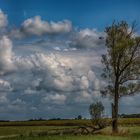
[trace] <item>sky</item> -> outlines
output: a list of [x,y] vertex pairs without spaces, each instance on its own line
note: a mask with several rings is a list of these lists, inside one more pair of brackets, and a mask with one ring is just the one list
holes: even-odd
[[[135,19],[140,26],[140,13],[139,15],[140,4],[140,0],[68,0],[0,0],[0,79],[0,120],[6,119],[13,120],[22,120],[42,118],[48,119],[51,118],[74,118],[80,115],[89,118],[88,106],[92,103],[98,101],[102,101],[105,106],[105,115],[110,117],[111,111],[110,106],[111,100],[107,98],[102,98],[100,92],[106,81],[102,80],[101,75],[103,67],[101,61],[101,55],[106,52],[105,41],[106,35],[104,31],[106,27],[110,25],[114,20],[117,21],[126,20],[130,25]],[[120,104],[119,113],[139,113],[140,103],[139,104],[140,95],[138,94],[132,97],[125,97],[121,98],[119,104]],[[100,41],[99,37],[105,38]],[[138,35],[140,31],[138,27]]]
[[19,25],[26,19],[30,17],[32,17],[36,15],[40,15],[43,19],[46,19],[50,21],[58,21],[64,19],[68,19],[72,21],[75,26],[83,28],[97,28],[104,31],[104,27],[109,25],[113,20],[126,20],[130,23],[134,20],[140,21],[139,8],[140,10],[140,1],[138,0],[36,0],[34,3],[34,0],[2,0],[0,1],[1,9],[3,10],[8,14],[10,22],[13,25]]

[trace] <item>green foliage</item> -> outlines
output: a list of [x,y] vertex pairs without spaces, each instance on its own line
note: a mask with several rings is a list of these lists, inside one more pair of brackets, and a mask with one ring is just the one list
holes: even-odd
[[136,36],[135,30],[136,26],[135,22],[130,26],[124,21],[122,21],[118,23],[113,22],[112,26],[107,27],[105,31],[107,36],[106,37],[107,54],[103,55],[102,58],[102,63],[104,64],[105,68],[104,67],[104,72],[101,76],[107,79],[108,79],[108,85],[101,91],[102,95],[106,96],[108,95],[113,98],[112,109],[112,129],[114,133],[118,133],[118,118],[119,98],[123,96],[130,95],[134,95],[134,93],[136,93],[140,92],[140,37]]
[[97,103],[92,103],[89,107],[89,112],[91,116],[91,120],[94,127],[95,126],[101,129],[105,127],[106,125],[105,119],[103,119],[104,107],[102,103],[103,102],[95,102]]
[[78,115],[77,119],[80,120],[82,119],[82,115]]
[[107,35],[106,39],[107,53],[108,54],[102,55],[102,62],[105,66],[103,75],[101,76],[109,80],[108,85],[101,92],[104,95],[111,95],[113,98],[115,91],[115,85],[116,81],[119,87],[119,97],[121,97],[127,95],[132,95],[135,93],[140,91],[140,37],[136,36],[135,30],[136,26],[136,25],[135,21],[130,27],[125,21],[120,21],[122,22],[116,23],[114,22],[111,26],[107,27],[105,31]]
[[96,119],[101,119],[103,115],[104,110],[104,106],[103,106],[102,102],[95,102],[97,103],[92,103],[89,108],[89,113],[90,111],[91,118],[95,120]]

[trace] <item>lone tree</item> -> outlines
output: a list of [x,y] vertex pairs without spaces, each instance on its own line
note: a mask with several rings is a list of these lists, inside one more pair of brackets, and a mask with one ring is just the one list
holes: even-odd
[[77,119],[80,120],[82,119],[82,115],[78,115]]
[[103,102],[95,102],[97,103],[92,103],[89,107],[89,112],[91,116],[92,123],[93,125],[98,127],[98,129],[101,129],[105,127],[105,124],[103,119],[104,107],[102,103]]
[[119,99],[123,96],[130,95],[134,95],[134,93],[136,93],[140,92],[140,37],[137,36],[135,32],[136,26],[135,22],[130,26],[124,21],[122,21],[118,23],[113,22],[112,26],[107,27],[105,31],[107,36],[106,37],[107,54],[103,55],[102,56],[102,62],[104,65],[104,72],[102,75],[103,77],[108,79],[108,84],[101,92],[104,96],[109,95],[113,98],[112,109],[112,130],[114,133],[118,133],[118,105]]

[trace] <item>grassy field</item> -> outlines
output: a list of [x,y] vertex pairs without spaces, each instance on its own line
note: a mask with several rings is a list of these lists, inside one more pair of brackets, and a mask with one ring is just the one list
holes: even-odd
[[[140,127],[138,126],[125,127],[121,127],[120,130],[126,130],[128,133],[121,136],[113,136],[109,133],[111,133],[111,131],[110,127],[107,128],[103,130],[102,134],[82,136],[67,135],[61,136],[29,136],[27,135],[31,132],[30,131],[38,132],[39,131],[45,131],[49,129],[61,129],[61,127],[55,127],[51,126],[47,127],[43,126],[39,127],[34,126],[30,127],[26,126],[28,127],[14,127],[16,128],[11,127],[7,127],[6,126],[4,130],[0,129],[1,135],[2,133],[8,136],[14,134],[23,134],[22,136],[18,136],[11,138],[13,137],[5,138],[1,138],[4,140],[140,140]],[[10,132],[12,133],[9,133]]]
[[[87,119],[85,120],[55,120],[39,121],[18,121],[14,122],[16,121],[10,122],[0,122],[0,126],[73,126],[82,125],[91,124],[91,121]],[[140,118],[122,118],[118,120],[119,125],[123,126],[124,124],[124,126],[127,125],[140,125]],[[109,123],[107,124],[111,124],[111,119],[106,119],[106,121]]]
[[[139,124],[140,119],[122,119],[120,120],[119,120],[121,136],[113,136],[111,133],[111,127],[108,127],[103,130],[102,130],[100,134],[83,136],[78,135],[78,136],[71,135],[53,136],[45,136],[44,134],[49,131],[57,131],[63,129],[75,128],[76,126],[82,124],[80,125],[86,124],[91,122],[88,120],[70,120],[50,121],[41,121],[21,122],[0,122],[0,139],[7,140],[140,140],[140,122]],[[40,134],[42,135],[35,135],[37,134],[41,133]]]
[[116,137],[112,136],[107,136],[97,135],[95,136],[55,136],[41,137],[34,137],[36,138],[32,137],[25,137],[19,138],[21,137],[15,138],[8,138],[3,140],[140,140],[138,137],[124,137],[114,136]]
[[66,128],[72,128],[75,126],[3,126],[5,127],[0,127],[0,136],[16,135],[26,135],[24,136],[28,135],[27,136],[31,133],[36,133],[49,131],[53,131],[53,130],[55,131]]

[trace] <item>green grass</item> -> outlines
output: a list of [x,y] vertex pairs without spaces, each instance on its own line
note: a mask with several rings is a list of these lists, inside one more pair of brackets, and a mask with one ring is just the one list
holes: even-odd
[[[39,121],[11,122],[0,122],[0,139],[7,140],[140,140],[140,119],[133,119],[129,118],[131,119],[120,119],[119,122],[119,130],[121,131],[120,134],[122,136],[112,136],[111,133],[111,127],[108,127],[101,131],[101,134],[82,136],[67,135],[59,136],[42,136],[47,133],[46,132],[50,131],[49,132],[53,131],[57,132],[57,130],[67,128],[71,128],[76,127],[79,125],[91,124],[89,120],[62,120],[56,121],[58,120],[48,121]],[[38,136],[38,134],[41,134],[41,136]],[[110,120],[107,121],[110,122]],[[6,137],[10,136],[9,137],[9,138]]]
[[0,128],[0,132],[1,136],[4,135],[2,136],[17,134],[23,134],[23,136],[20,136],[11,138],[3,138],[3,140],[140,140],[140,128],[139,126],[127,127],[120,127],[120,130],[126,131],[127,129],[128,134],[126,134],[122,136],[112,136],[111,133],[111,128],[109,127],[103,130],[102,135],[97,135],[79,136],[68,135],[60,136],[35,136],[37,137],[26,136],[32,131],[37,132],[41,132],[43,131],[55,129],[55,130],[64,128],[64,127],[44,126],[26,126],[24,127],[2,127]]
[[34,132],[34,133],[36,132],[40,132],[52,130],[55,129],[53,130],[57,129],[55,130],[66,128],[70,128],[68,127],[72,128],[75,126],[3,126],[5,127],[0,127],[0,136],[15,135],[17,134],[22,135],[29,135],[29,133]]
[[[19,121],[13,122],[15,121],[11,122],[0,122],[0,126],[75,126],[80,125],[91,124],[91,121],[87,119],[85,120],[55,120],[39,121]],[[118,121],[119,125],[140,125],[140,118],[120,118]],[[110,125],[111,123],[111,119],[106,119],[106,120]]]
[[131,137],[133,136],[128,137],[112,136],[95,135],[94,136],[89,135],[87,136],[55,136],[39,137],[25,137],[9,138],[3,140],[140,140],[140,138],[138,137],[133,137],[135,136]]

